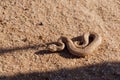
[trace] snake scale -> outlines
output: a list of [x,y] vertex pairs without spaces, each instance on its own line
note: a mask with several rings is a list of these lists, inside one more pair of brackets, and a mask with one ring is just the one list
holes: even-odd
[[[75,42],[74,42],[69,38],[65,36],[61,36],[58,40],[57,42],[58,44],[57,45],[55,44],[48,45],[48,50],[52,52],[61,51],[66,47],[64,46],[66,46],[69,52],[74,55],[80,57],[85,57],[87,55],[91,54],[95,51],[96,47],[97,49],[98,47],[102,42],[102,37],[98,34],[94,32],[88,32],[83,35],[84,41],[85,42],[81,45],[80,45]],[[90,40],[90,36],[94,37],[93,38],[92,42],[90,42],[89,38]]]

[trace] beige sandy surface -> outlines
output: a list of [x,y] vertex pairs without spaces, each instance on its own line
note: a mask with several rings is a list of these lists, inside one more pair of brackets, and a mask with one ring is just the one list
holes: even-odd
[[[0,76],[0,80],[120,80],[120,0],[0,0]],[[46,51],[46,44],[57,41],[57,40],[62,34],[71,38],[79,36],[88,31],[92,31],[96,32],[101,35],[103,39],[102,44],[93,54],[84,58],[77,58],[72,55],[66,50],[61,52],[51,53]]]

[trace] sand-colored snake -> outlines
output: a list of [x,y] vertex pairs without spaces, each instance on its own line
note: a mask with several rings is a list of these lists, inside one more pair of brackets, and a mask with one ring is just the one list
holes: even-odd
[[[65,48],[65,44],[67,48],[70,53],[72,54],[80,57],[81,55],[83,57],[87,55],[92,54],[95,49],[99,47],[98,46],[102,43],[102,37],[96,33],[94,32],[88,32],[83,35],[84,39],[84,41],[83,45],[79,45],[75,43],[69,38],[65,36],[61,36],[58,40],[58,42],[57,40],[58,45],[54,44],[48,45],[48,50],[52,52],[61,51]],[[92,36],[93,38],[92,42],[89,42],[89,37]]]

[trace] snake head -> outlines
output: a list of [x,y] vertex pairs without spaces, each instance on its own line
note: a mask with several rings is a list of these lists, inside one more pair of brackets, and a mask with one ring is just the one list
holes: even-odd
[[53,44],[49,45],[48,45],[47,49],[52,52],[56,52],[57,50],[57,45]]

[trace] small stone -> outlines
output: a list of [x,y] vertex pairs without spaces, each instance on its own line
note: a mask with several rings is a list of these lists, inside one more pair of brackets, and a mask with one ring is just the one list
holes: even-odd
[[23,9],[26,10],[30,10],[27,8]]
[[23,42],[26,42],[27,40],[27,38],[22,39]]
[[43,26],[43,23],[41,22],[37,25]]
[[40,37],[38,38],[42,40],[44,38],[42,36],[38,36]]

